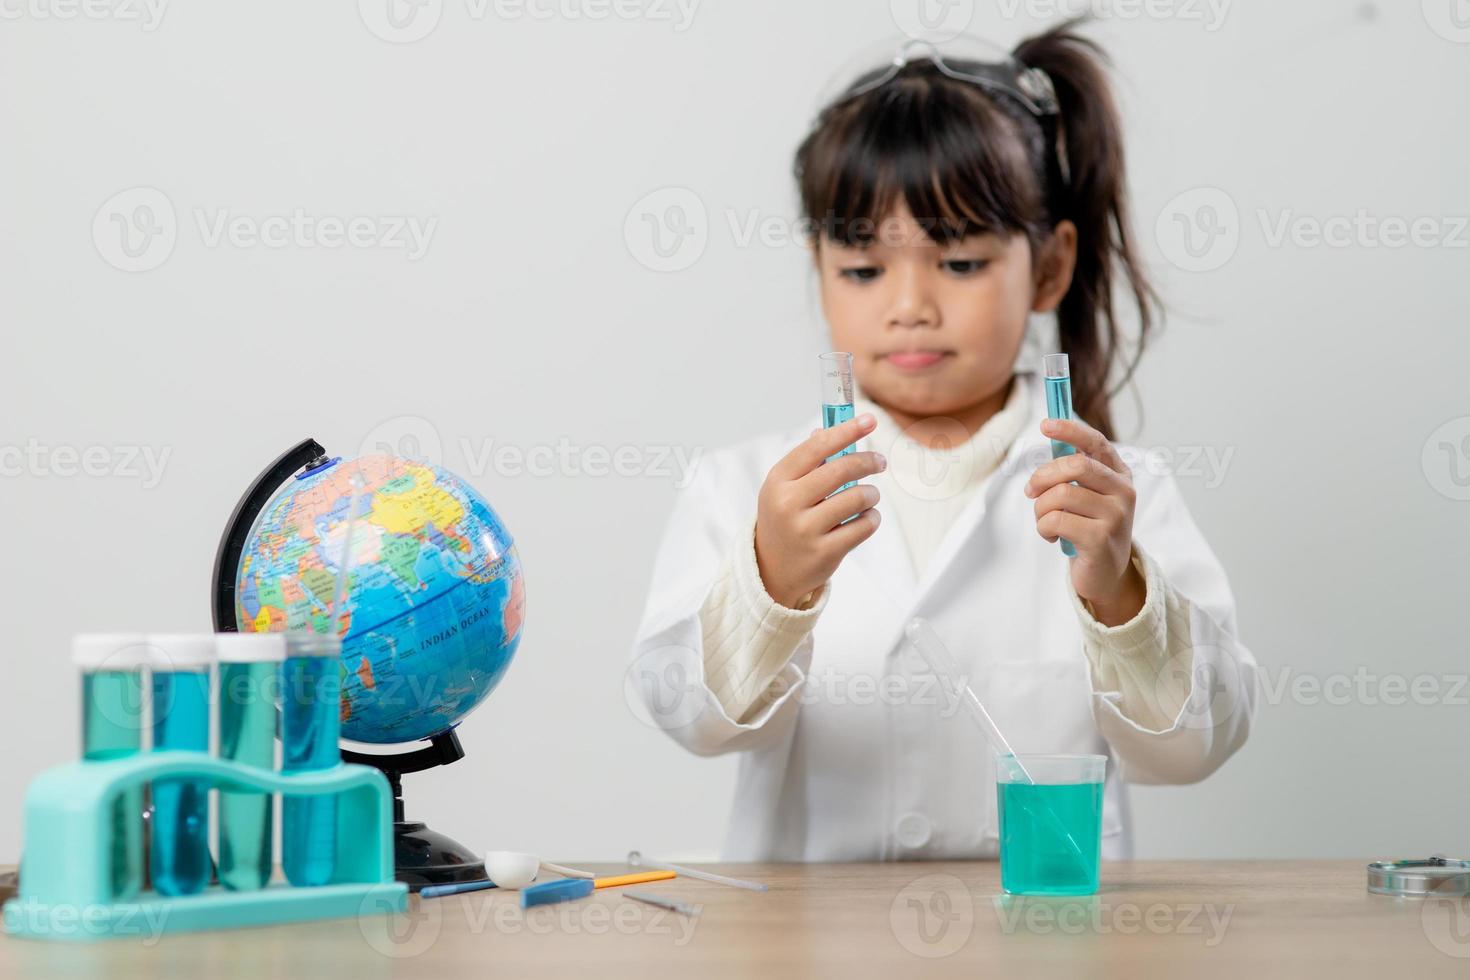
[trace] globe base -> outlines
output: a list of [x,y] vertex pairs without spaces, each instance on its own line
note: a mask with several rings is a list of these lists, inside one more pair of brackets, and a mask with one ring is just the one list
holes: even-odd
[[395,877],[416,892],[429,885],[488,880],[483,861],[474,851],[451,838],[429,828],[422,821],[406,821],[402,782],[402,775],[448,765],[463,758],[465,753],[453,728],[430,737],[427,745],[409,752],[383,755],[341,750],[343,761],[371,766],[382,771],[388,780],[393,800]]
[[486,880],[487,874],[482,860],[471,850],[448,836],[428,828],[422,821],[394,823],[394,859],[396,880],[409,884],[411,892],[419,892],[424,886]]

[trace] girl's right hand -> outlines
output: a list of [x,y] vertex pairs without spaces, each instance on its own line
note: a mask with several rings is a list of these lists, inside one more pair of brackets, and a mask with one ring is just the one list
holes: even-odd
[[[886,470],[886,459],[876,452],[854,452],[827,463],[826,459],[870,433],[877,423],[873,416],[866,413],[840,425],[816,431],[772,467],[759,493],[755,540],[757,564],[766,592],[778,603],[790,609],[829,580],[844,557],[877,530],[881,516],[873,508],[880,498],[877,488],[860,484],[833,495],[840,486]],[[855,514],[859,516],[845,524],[841,523]]]

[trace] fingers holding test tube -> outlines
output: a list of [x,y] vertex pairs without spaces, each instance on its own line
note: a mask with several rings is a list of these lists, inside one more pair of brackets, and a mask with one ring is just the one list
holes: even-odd
[[1101,623],[1116,626],[1132,618],[1142,606],[1145,596],[1143,580],[1132,562],[1132,528],[1136,499],[1130,470],[1110,442],[1095,429],[1075,419],[1048,419],[1042,423],[1042,432],[1054,440],[1074,446],[1078,453],[1061,456],[1039,467],[1026,484],[1025,494],[1035,500],[1036,532],[1049,542],[1069,541],[1077,554],[1071,564],[1071,582],[1079,597],[1089,602]]
[[814,432],[779,460],[770,470],[758,496],[755,535],[756,564],[767,593],[778,603],[791,609],[822,587],[848,553],[878,529],[877,490],[854,482],[885,469],[886,461],[874,452],[844,452],[873,430],[877,421],[867,414]]

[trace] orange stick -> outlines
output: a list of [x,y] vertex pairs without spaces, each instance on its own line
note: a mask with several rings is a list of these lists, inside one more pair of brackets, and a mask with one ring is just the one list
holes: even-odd
[[594,879],[594,887],[598,889],[615,886],[638,884],[655,881],[676,878],[676,873],[671,871],[649,871]]

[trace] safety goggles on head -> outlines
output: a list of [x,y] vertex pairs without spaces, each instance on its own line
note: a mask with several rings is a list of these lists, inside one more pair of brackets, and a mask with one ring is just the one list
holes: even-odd
[[1051,79],[1043,70],[1023,65],[1002,48],[975,37],[962,36],[947,40],[907,39],[894,52],[891,41],[871,47],[849,62],[824,93],[822,106],[844,101],[875,90],[897,77],[907,65],[928,60],[944,76],[976,85],[994,95],[1009,96],[1037,119],[1046,119],[1058,115],[1059,106]]

